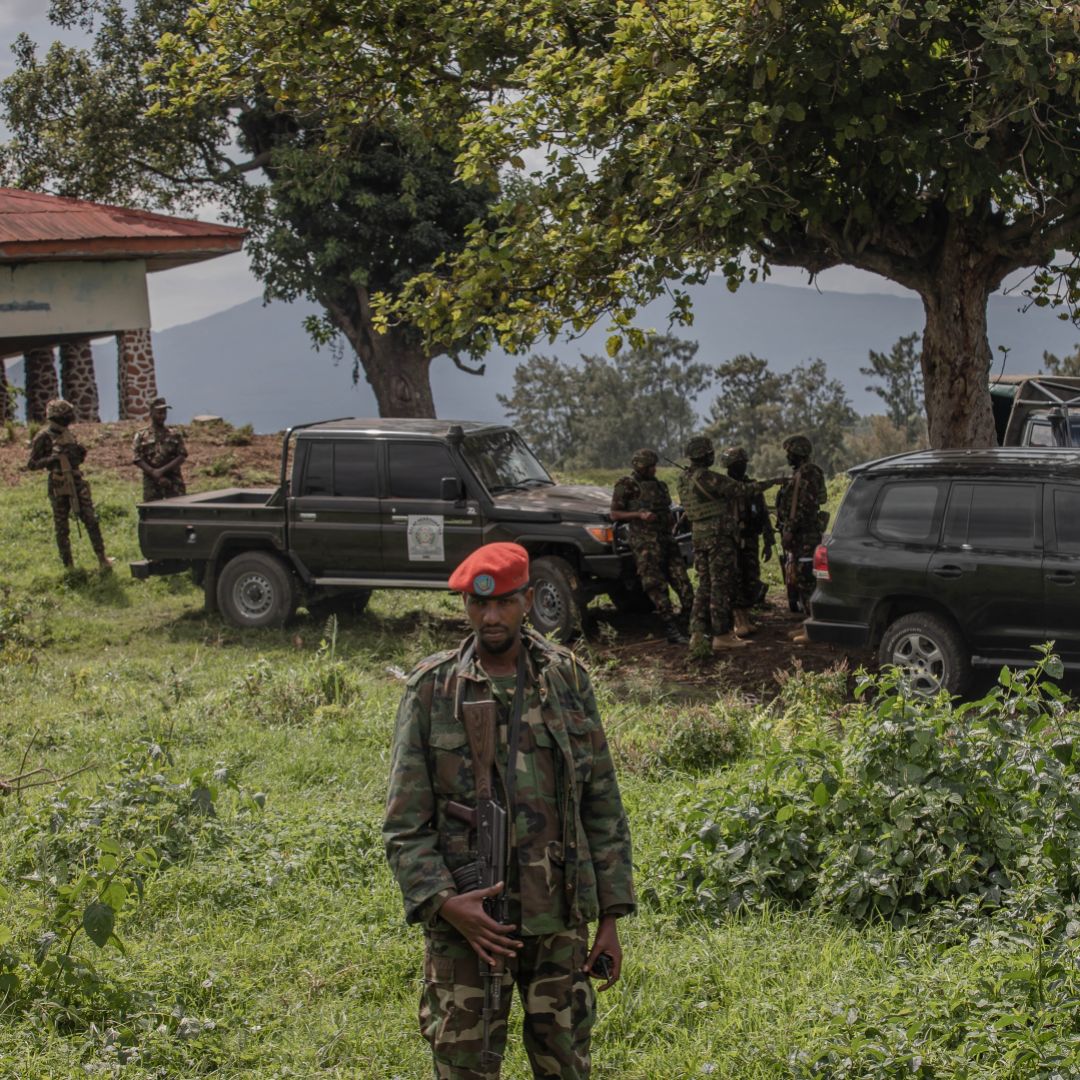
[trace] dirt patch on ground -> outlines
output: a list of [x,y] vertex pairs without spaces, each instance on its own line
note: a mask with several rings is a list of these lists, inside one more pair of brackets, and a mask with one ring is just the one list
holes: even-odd
[[[774,697],[784,676],[799,668],[814,672],[844,666],[851,674],[861,665],[872,666],[870,653],[842,651],[826,645],[796,645],[789,640],[801,621],[787,610],[786,598],[779,598],[758,615],[761,627],[748,647],[721,653],[702,663],[691,663],[685,647],[667,644],[656,619],[648,615],[626,615],[604,606],[590,608],[587,633],[590,652],[599,660],[610,662],[616,678],[664,684],[673,693],[696,697],[718,691],[738,689],[753,697]],[[281,434],[247,436],[224,422],[179,426],[186,439],[189,457],[183,469],[190,492],[233,486],[264,486],[276,484],[280,470]],[[114,472],[136,481],[140,473],[131,463],[132,436],[146,423],[133,421],[95,425],[78,423],[72,430],[89,451],[84,469],[88,477]],[[0,443],[0,484],[42,483],[39,475],[24,471],[31,435],[25,426],[15,424],[11,441]]]

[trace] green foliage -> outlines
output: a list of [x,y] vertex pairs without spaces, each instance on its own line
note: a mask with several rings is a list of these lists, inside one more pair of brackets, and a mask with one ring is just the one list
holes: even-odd
[[751,354],[739,356],[715,368],[717,395],[711,406],[708,433],[719,446],[742,446],[751,458],[751,472],[756,475],[776,474],[786,464],[781,444],[784,437],[795,432],[807,435],[814,445],[814,459],[829,477],[845,464],[842,451],[845,435],[857,419],[841,382],[828,379],[826,365],[818,358],[784,373],[772,373],[767,361]]
[[655,336],[616,359],[583,355],[579,365],[546,357],[532,357],[515,369],[513,395],[496,395],[514,424],[545,462],[557,468],[624,467],[636,449],[648,445],[667,457],[678,457],[698,422],[692,403],[713,380],[708,366],[694,362],[698,344],[667,336]]
[[1043,368],[1048,375],[1061,376],[1080,376],[1080,345],[1078,345],[1073,353],[1064,357],[1059,357],[1047,351],[1043,351]]
[[722,698],[711,704],[670,704],[651,710],[646,722],[637,722],[632,730],[621,733],[614,746],[619,766],[647,775],[661,777],[675,773],[704,776],[730,764],[745,752],[749,744],[749,720],[747,708],[736,700]]
[[251,444],[254,436],[253,426],[249,423],[231,430],[225,435],[224,441],[226,446],[236,447],[247,446]]
[[915,348],[919,338],[918,333],[903,336],[896,341],[887,355],[871,350],[869,354],[869,366],[860,368],[860,373],[880,381],[865,388],[876,395],[886,404],[886,415],[895,427],[905,432],[911,441],[924,434],[923,412],[924,406],[920,361]]
[[[0,890],[0,901],[17,916],[0,930],[0,990],[4,1003],[21,1009],[40,1008],[59,1010],[64,1027],[84,1026],[94,1020],[148,1007],[146,995],[134,994],[99,970],[81,942],[85,941],[103,951],[109,946],[126,953],[117,928],[122,917],[130,917],[143,900],[149,879],[190,857],[196,850],[222,842],[230,832],[218,817],[215,808],[222,788],[236,791],[246,809],[257,810],[262,798],[245,795],[229,769],[195,770],[182,780],[169,777],[174,767],[169,750],[153,742],[135,748],[117,763],[115,777],[90,794],[66,785],[40,804],[8,810],[4,817],[11,845],[19,855],[11,866],[19,885]],[[158,1006],[159,1022],[168,1018],[170,1005]]]
[[676,830],[681,839],[665,860],[668,880],[685,899],[710,914],[757,907],[773,899],[837,910],[855,919],[885,918],[901,924],[945,901],[969,899],[989,909],[1017,903],[1020,897],[1040,913],[1061,912],[1064,899],[1080,890],[1080,879],[1070,853],[1080,838],[1080,754],[1073,760],[1074,741],[1080,739],[1080,720],[1069,712],[1068,699],[1044,676],[1060,672],[1060,661],[1047,654],[1029,671],[1015,675],[1004,669],[998,686],[982,700],[967,705],[909,700],[897,675],[864,680],[862,694],[873,698],[861,712],[848,713],[842,734],[819,731],[794,738],[789,748],[779,744],[724,791],[676,809]]
[[10,584],[0,583],[0,665],[27,662],[33,659],[35,650],[48,643],[48,631],[36,620],[43,605],[40,600],[36,601],[15,590]]
[[217,456],[208,464],[202,470],[205,475],[213,477],[223,477],[235,473],[239,468],[239,461],[234,453],[229,452]]

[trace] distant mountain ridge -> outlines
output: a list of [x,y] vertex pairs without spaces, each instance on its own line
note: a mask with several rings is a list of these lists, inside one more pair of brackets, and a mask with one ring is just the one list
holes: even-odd
[[[260,433],[330,417],[376,415],[375,399],[366,382],[352,383],[352,353],[347,349],[337,363],[330,349],[315,352],[302,326],[305,315],[319,310],[308,302],[263,304],[253,299],[217,314],[153,334],[159,390],[170,400],[173,421],[186,424],[195,414],[217,414],[237,425],[249,423]],[[842,381],[857,412],[883,412],[881,400],[866,391],[867,378],[858,373],[870,350],[887,351],[900,336],[923,330],[923,310],[918,298],[884,294],[827,292],[768,283],[746,286],[732,295],[719,280],[693,290],[695,324],[673,330],[677,336],[699,342],[698,360],[714,364],[751,351],[782,372],[817,356],[826,362],[830,377]],[[1021,313],[1018,297],[991,297],[988,317],[996,371],[1001,363],[1000,345],[1007,349],[1006,372],[1038,371],[1044,349],[1059,354],[1071,352],[1080,338],[1080,330],[1041,308]],[[458,369],[446,356],[435,359],[431,370],[436,409],[441,418],[504,420],[495,394],[512,392],[514,367],[524,359],[495,352],[486,358],[486,374],[477,378]],[[117,418],[115,348],[107,341],[94,347],[103,419]],[[538,346],[532,351],[571,360],[582,354],[603,354],[607,331],[602,325],[576,340]],[[666,329],[666,308],[659,302],[645,309],[638,325]],[[696,404],[703,414],[713,398],[708,390]],[[11,380],[21,385],[21,364],[8,370]]]

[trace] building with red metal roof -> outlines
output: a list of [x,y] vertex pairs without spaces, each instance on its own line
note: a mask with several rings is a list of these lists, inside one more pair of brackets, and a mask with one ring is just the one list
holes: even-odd
[[[115,335],[118,345],[118,379],[121,419],[145,416],[157,391],[150,340],[151,323],[145,275],[239,251],[246,233],[242,228],[9,188],[0,188],[0,420],[10,414],[10,399],[3,370],[3,357],[24,356],[28,419],[42,419],[46,400],[61,394],[74,404],[79,419],[98,420],[97,395],[90,340]],[[60,346],[60,372],[58,378],[54,350]]]

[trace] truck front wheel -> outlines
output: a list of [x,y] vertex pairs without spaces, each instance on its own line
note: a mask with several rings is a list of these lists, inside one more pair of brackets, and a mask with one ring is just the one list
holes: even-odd
[[217,584],[217,604],[225,618],[235,626],[243,628],[275,627],[283,625],[294,613],[297,601],[296,591],[291,573],[275,556],[262,552],[248,552],[232,558],[220,573]]
[[568,641],[581,633],[584,604],[577,574],[571,565],[564,559],[554,556],[547,556],[536,559],[531,565],[531,575],[534,597],[529,619],[533,627],[544,636],[551,635],[560,641]]

